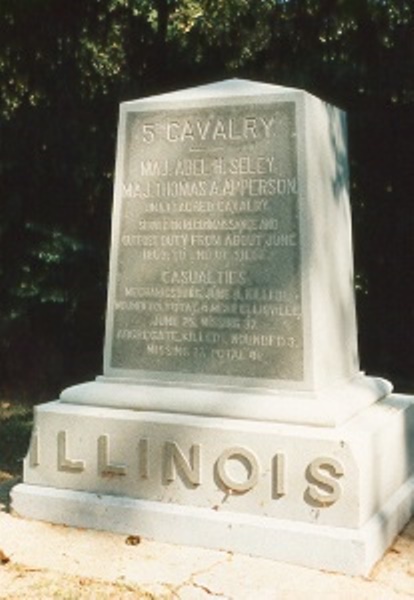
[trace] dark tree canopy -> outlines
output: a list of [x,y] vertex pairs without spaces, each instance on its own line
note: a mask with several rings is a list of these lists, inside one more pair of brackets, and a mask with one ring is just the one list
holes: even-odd
[[412,208],[414,137],[414,3],[393,0],[0,0],[0,187],[0,336],[1,393],[24,394],[36,399],[100,372],[107,275],[113,171],[118,105],[123,100],[235,76],[303,88],[348,111],[361,358],[363,368],[409,386],[414,372],[414,304],[411,300],[414,251],[414,213]]

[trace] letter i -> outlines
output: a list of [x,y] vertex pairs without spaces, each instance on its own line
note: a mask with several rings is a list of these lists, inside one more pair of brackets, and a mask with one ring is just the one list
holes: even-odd
[[149,479],[150,475],[149,460],[149,441],[146,437],[139,440],[138,449],[138,455],[139,475],[141,479]]
[[275,500],[287,494],[286,481],[286,457],[284,453],[279,453],[274,456],[273,461],[273,474],[272,472],[273,478],[272,496]]

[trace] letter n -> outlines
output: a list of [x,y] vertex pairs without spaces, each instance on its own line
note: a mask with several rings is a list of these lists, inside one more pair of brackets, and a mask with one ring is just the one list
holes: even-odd
[[189,454],[189,461],[185,456],[177,443],[168,441],[164,444],[164,480],[167,482],[174,482],[178,473],[183,482],[192,484],[193,486],[197,486],[201,484],[201,446],[197,444],[191,446]]

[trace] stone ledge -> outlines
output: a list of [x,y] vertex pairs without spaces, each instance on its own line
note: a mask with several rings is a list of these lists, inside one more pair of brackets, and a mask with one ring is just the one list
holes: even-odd
[[143,381],[108,378],[100,378],[96,381],[69,387],[62,392],[60,398],[64,403],[133,409],[143,411],[154,411],[218,417],[310,425],[322,427],[335,427],[345,422],[364,409],[391,393],[393,387],[387,380],[367,376],[362,373],[349,382],[316,392],[289,390],[273,390],[248,388],[243,390],[226,387],[221,388],[215,387],[208,389],[188,383],[167,382],[163,385],[155,385],[153,381]]

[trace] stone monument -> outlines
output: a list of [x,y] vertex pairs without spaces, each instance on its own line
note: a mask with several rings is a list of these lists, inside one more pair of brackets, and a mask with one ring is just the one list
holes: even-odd
[[20,515],[58,523],[136,534],[169,542],[219,548],[353,574],[367,573],[412,514],[414,503],[414,398],[391,393],[391,383],[359,372],[354,294],[345,114],[304,91],[242,80],[231,80],[121,104],[115,180],[112,240],[103,377],[65,390],[59,400],[37,407],[30,449],[24,465],[24,482],[13,489],[13,508]]

